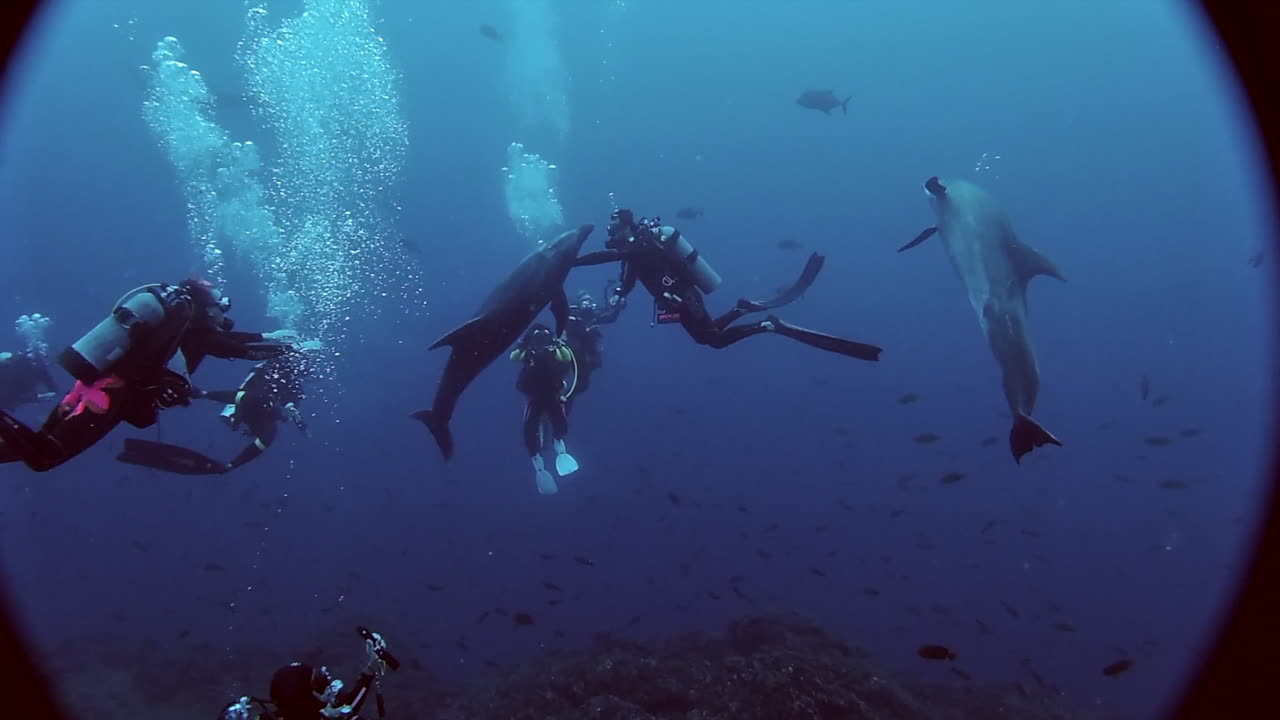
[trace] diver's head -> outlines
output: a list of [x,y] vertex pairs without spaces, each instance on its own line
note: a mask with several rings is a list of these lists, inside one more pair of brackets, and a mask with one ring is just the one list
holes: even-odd
[[633,211],[624,208],[616,210],[611,214],[606,247],[615,248],[624,246],[630,241],[635,222]]
[[184,281],[180,285],[187,293],[194,305],[194,317],[196,322],[227,331],[231,330],[235,322],[225,316],[231,310],[231,299],[226,295],[210,281],[194,276]]
[[591,294],[587,291],[583,290],[578,295],[576,303],[579,308],[589,310],[593,310],[596,308],[596,304]]
[[533,323],[527,332],[522,342],[522,346],[527,349],[538,349],[546,347],[552,344],[554,336],[550,328],[540,323]]
[[218,716],[218,720],[251,720],[252,716],[251,713],[252,709],[249,698],[246,696],[240,698],[224,707]]

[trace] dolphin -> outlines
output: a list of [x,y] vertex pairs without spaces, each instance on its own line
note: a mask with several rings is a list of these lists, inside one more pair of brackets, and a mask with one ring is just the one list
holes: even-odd
[[1058,439],[1031,418],[1039,388],[1038,368],[1026,327],[1026,286],[1031,277],[1045,275],[1065,281],[1063,275],[1049,259],[1018,239],[1007,217],[987,192],[973,183],[962,180],[949,180],[944,184],[935,176],[925,182],[925,190],[937,219],[936,227],[926,229],[899,250],[903,251],[922,243],[936,232],[941,238],[952,264],[964,285],[992,352],[1001,369],[1005,396],[1013,418],[1009,444],[1016,463],[1035,448],[1046,444],[1063,445]]
[[445,335],[430,346],[432,350],[448,345],[452,350],[437,389],[432,408],[410,415],[427,426],[446,460],[452,458],[454,446],[449,424],[459,397],[480,373],[517,341],[540,312],[550,303],[555,319],[557,337],[564,337],[570,307],[562,286],[593,226],[588,224],[562,234],[559,238],[531,253],[493,290],[472,319]]

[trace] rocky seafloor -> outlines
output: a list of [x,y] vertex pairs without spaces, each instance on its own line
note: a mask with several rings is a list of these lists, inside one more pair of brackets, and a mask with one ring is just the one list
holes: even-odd
[[[459,689],[444,689],[418,662],[410,663],[383,680],[388,718],[432,720],[791,720],[862,720],[1004,718],[1059,720],[1104,717],[1068,708],[1058,694],[1017,685],[987,686],[974,679],[945,685],[926,683],[883,669],[869,653],[833,637],[813,623],[792,615],[751,616],[731,623],[725,632],[679,634],[656,644],[641,644],[600,635],[590,648],[545,654],[515,667],[504,667],[483,682]],[[207,681],[215,668],[166,663],[167,670],[141,658],[138,663],[116,663],[110,675],[96,662],[83,663],[78,671],[60,672],[58,680],[69,709],[75,716],[100,720],[151,718],[213,718],[228,698],[216,689],[240,682],[265,685],[268,669],[253,682],[243,667],[220,681]],[[365,706],[362,717],[378,717],[372,701]]]

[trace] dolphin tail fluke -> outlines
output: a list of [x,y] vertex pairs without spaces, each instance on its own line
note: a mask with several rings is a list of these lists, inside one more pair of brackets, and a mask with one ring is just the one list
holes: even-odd
[[852,96],[848,96],[841,103],[842,110],[842,114],[847,115],[848,113],[848,104],[852,98]]
[[1056,437],[1028,416],[1023,414],[1015,414],[1012,428],[1010,434],[1010,446],[1015,462],[1020,463],[1022,457],[1038,447],[1051,444],[1058,446],[1064,445]]
[[441,451],[445,460],[451,459],[454,448],[452,435],[447,421],[440,418],[430,410],[424,410],[412,413],[411,418],[421,421],[429,430]]

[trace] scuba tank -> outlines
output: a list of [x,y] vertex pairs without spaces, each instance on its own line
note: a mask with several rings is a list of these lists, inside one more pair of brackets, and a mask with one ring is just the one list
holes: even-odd
[[646,225],[652,233],[653,240],[669,258],[686,268],[697,286],[703,292],[709,294],[715,291],[721,284],[722,278],[710,265],[697,249],[693,247],[678,229],[668,226],[662,226],[660,217],[647,221],[642,221],[642,225]]
[[118,361],[132,348],[140,332],[159,326],[164,320],[169,309],[177,303],[190,300],[177,287],[158,284],[139,287],[122,296],[111,313],[89,332],[61,352],[57,358],[59,365],[79,381],[90,384],[109,374]]

